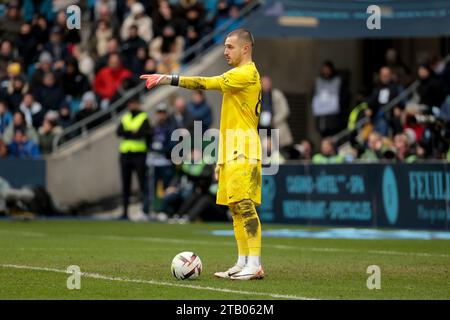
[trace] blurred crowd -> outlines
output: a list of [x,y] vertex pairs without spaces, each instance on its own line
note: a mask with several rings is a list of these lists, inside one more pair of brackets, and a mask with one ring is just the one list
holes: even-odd
[[[37,158],[52,151],[53,138],[64,129],[102,110],[106,110],[130,88],[137,84],[139,75],[146,73],[176,73],[199,52],[219,39],[212,39],[187,55],[183,53],[199,42],[204,36],[238,15],[241,9],[251,2],[247,0],[151,0],[147,1],[127,0],[42,0],[0,1],[0,157]],[[81,8],[81,29],[68,29],[66,25],[67,19],[66,8],[74,3]],[[99,125],[101,119],[90,126]]]
[[[345,74],[337,71],[332,61],[324,61],[320,67],[319,75],[316,79],[311,102],[311,110],[314,117],[317,131],[321,137],[320,143],[316,148],[311,140],[303,139],[296,144],[286,144],[280,139],[281,162],[288,160],[306,160],[316,164],[337,163],[360,161],[372,162],[383,161],[393,161],[411,163],[423,160],[438,159],[450,160],[450,55],[446,57],[431,56],[420,63],[414,71],[402,62],[393,48],[386,51],[386,62],[374,76],[372,90],[358,92],[353,108],[349,108],[351,101],[348,80]],[[417,80],[418,87],[407,95],[403,92]],[[278,125],[282,139],[291,137],[282,132],[284,125]],[[337,136],[343,129],[348,129],[349,134]],[[272,103],[277,95],[272,92]]]

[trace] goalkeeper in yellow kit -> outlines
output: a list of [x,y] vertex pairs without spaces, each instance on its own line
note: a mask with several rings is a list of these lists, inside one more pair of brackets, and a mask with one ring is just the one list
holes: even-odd
[[216,176],[218,183],[217,204],[228,205],[232,214],[234,231],[238,249],[238,259],[235,265],[226,271],[214,273],[216,277],[237,280],[263,279],[264,275],[260,260],[261,252],[261,225],[255,207],[261,203],[261,153],[259,136],[257,129],[261,104],[261,92],[260,77],[252,58],[252,53],[254,42],[252,34],[244,29],[237,29],[228,34],[224,44],[224,55],[228,65],[235,67],[219,76],[211,77],[187,77],[175,75],[164,75],[160,74],[142,75],[141,79],[145,80],[148,90],[158,85],[171,85],[190,89],[217,90],[223,93],[220,127],[218,158],[216,169]]

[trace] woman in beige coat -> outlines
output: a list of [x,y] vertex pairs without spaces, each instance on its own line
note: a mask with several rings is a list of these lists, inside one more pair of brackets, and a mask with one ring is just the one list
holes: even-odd
[[290,111],[287,100],[281,90],[273,88],[271,79],[267,76],[263,76],[261,79],[262,93],[262,102],[260,120],[260,128],[266,128],[279,129],[279,147],[282,148],[293,144],[293,139],[289,125],[287,121]]

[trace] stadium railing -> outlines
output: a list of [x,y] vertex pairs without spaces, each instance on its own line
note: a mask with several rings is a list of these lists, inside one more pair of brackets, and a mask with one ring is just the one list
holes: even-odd
[[[123,107],[130,98],[145,93],[145,83],[143,82],[129,90],[116,101],[109,106],[107,110],[101,110],[94,114],[64,129],[60,134],[56,135],[53,141],[53,153],[57,152],[63,145],[74,143],[80,139],[84,138],[93,130],[115,119],[123,113]],[[195,64],[201,57],[212,49],[215,45],[210,43],[217,37],[225,34],[232,25],[238,21],[242,24],[246,18],[260,6],[261,0],[255,0],[250,3],[241,10],[237,18],[229,20],[204,37],[196,44],[184,51],[180,61],[184,60],[191,55],[195,55],[194,59],[182,67],[187,68],[191,65]],[[95,126],[91,126],[96,122],[98,122],[102,119],[108,119]]]

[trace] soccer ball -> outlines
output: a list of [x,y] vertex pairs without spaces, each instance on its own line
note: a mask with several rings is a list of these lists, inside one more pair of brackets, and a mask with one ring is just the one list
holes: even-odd
[[191,252],[181,252],[175,256],[172,262],[171,268],[172,274],[178,279],[182,280],[189,279],[193,279],[197,278],[200,274],[202,270],[202,263],[199,257],[195,253]]

